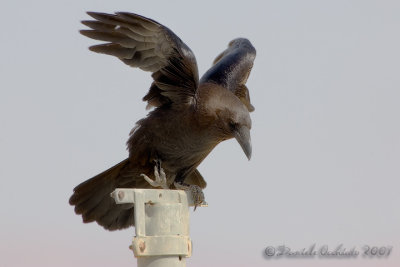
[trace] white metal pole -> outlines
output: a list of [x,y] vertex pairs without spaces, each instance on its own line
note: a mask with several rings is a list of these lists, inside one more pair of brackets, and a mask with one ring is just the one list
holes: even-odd
[[134,203],[135,221],[135,229],[136,235],[133,240],[131,248],[137,258],[138,267],[186,267],[186,258],[191,256],[192,248],[192,243],[189,236],[189,206],[193,206],[191,195],[182,190],[148,189],[127,189],[117,188],[111,195],[115,200],[117,204]]

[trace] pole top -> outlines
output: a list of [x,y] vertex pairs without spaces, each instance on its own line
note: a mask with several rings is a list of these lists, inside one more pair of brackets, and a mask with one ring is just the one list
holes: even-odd
[[[162,203],[181,203],[185,198],[189,207],[195,206],[190,192],[187,192],[183,190],[165,189],[140,189],[134,188],[136,189],[126,188],[117,188],[109,195],[115,200],[116,204],[120,204],[135,203],[135,192],[144,195],[144,202],[149,204]],[[203,203],[205,204],[198,205],[198,207],[208,207],[208,203]]]
[[[117,204],[134,204],[135,230],[136,234],[130,247],[138,259],[153,257],[167,257],[176,256],[180,259],[190,257],[192,252],[192,243],[189,236],[189,207],[194,205],[193,198],[190,192],[182,190],[158,189],[141,189],[117,188],[111,194]],[[203,204],[202,207],[208,206]]]

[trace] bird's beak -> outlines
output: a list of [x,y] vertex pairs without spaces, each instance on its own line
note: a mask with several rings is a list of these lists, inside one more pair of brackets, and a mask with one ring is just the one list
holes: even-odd
[[236,139],[242,148],[248,159],[250,160],[252,152],[251,138],[250,135],[250,129],[245,126],[241,126],[239,129],[235,130],[234,135]]

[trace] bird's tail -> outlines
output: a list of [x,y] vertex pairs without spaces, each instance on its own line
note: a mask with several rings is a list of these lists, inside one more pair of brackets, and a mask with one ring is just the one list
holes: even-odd
[[74,192],[69,201],[70,204],[75,206],[75,212],[82,215],[83,222],[87,223],[95,221],[106,229],[109,230],[113,230],[126,228],[134,224],[134,218],[133,205],[131,204],[116,205],[110,194],[116,187],[117,178],[129,167],[129,160],[125,158],[125,160],[92,178],[80,184],[74,188]]

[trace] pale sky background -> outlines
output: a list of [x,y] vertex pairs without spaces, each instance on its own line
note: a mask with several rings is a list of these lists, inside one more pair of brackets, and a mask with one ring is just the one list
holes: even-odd
[[[95,42],[79,34],[80,20],[88,19],[86,11],[130,11],[152,18],[172,29],[195,53],[201,75],[206,71],[215,57],[236,37],[247,37],[258,51],[255,64],[247,84],[256,110],[252,115],[253,158],[249,163],[238,144],[233,140],[220,144],[198,168],[209,183],[205,193],[210,207],[191,212],[191,235],[194,245],[194,252],[187,266],[310,266],[382,266],[389,267],[400,266],[400,30],[400,1],[354,1],[350,0],[320,1],[186,1],[4,1],[0,3],[1,15],[0,60],[0,266],[66,266],[136,266],[136,261],[128,247],[134,234],[134,229],[109,233],[96,224],[83,224],[68,202],[74,186],[110,167],[127,157],[125,146],[130,128],[147,113],[142,99],[151,84],[150,74],[127,66],[115,58],[90,52],[87,47]],[[362,246],[393,246],[392,255],[383,259],[368,259],[360,256],[354,259],[265,259],[262,251],[268,246],[286,245],[296,250],[314,244],[334,247],[340,244],[349,249],[353,247],[361,251]]]

